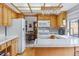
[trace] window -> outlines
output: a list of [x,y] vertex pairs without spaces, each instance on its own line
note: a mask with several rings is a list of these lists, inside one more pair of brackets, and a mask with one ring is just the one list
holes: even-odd
[[78,20],[75,19],[75,21],[71,21],[70,24],[70,35],[77,37],[78,37],[79,34],[78,31],[79,33],[78,28],[78,24],[79,24]]
[[63,26],[66,26],[66,20],[63,20]]

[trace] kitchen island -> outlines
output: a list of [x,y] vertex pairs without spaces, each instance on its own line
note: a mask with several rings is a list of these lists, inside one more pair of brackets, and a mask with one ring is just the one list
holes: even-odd
[[[34,50],[35,51],[35,56],[76,56],[79,55],[79,38],[67,38],[67,37],[65,38],[65,39],[41,39],[40,38],[35,40],[34,46],[32,47]],[[65,36],[64,36],[65,37]],[[67,39],[66,38],[67,38]]]

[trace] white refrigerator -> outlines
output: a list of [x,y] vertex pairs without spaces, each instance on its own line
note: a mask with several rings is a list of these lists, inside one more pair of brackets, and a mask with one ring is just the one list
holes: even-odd
[[13,35],[17,35],[19,37],[18,44],[18,52],[21,53],[25,50],[26,46],[25,33],[25,19],[21,18],[17,19],[12,19],[12,25],[9,27],[7,27],[7,36]]

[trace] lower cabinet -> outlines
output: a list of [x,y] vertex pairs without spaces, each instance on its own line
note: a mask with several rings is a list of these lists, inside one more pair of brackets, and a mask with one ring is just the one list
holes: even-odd
[[12,51],[12,56],[13,56],[17,55],[18,51],[17,53],[17,39],[16,39],[12,40],[13,45],[12,43],[12,49],[11,47]]
[[2,51],[3,50],[6,48],[6,43],[5,43],[0,46]]
[[17,42],[18,38],[14,38],[16,39],[13,39],[7,42],[0,45],[0,55],[3,56],[16,56],[18,52],[17,51],[17,47],[18,49],[17,45],[18,43]]
[[79,47],[75,47],[75,56],[79,56]]

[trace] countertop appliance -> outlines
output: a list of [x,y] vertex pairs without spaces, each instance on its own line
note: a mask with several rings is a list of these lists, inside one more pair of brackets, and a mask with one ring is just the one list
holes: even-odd
[[12,25],[8,27],[7,28],[7,36],[14,35],[18,35],[19,38],[18,43],[18,49],[17,49],[19,53],[21,53],[25,50],[26,46],[25,33],[25,22],[24,18],[20,18],[18,19],[12,19]]
[[50,27],[50,21],[48,20],[42,20],[38,21],[38,27]]

